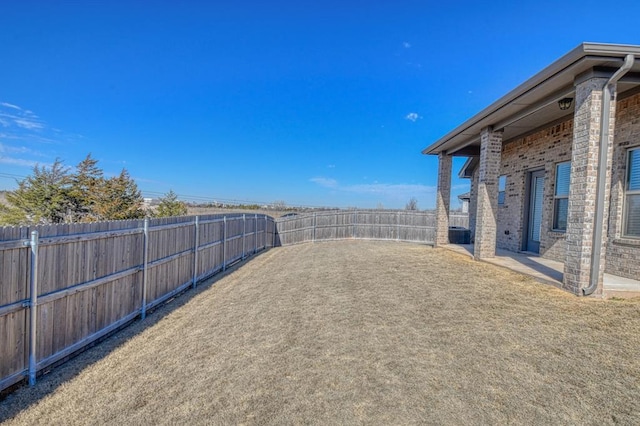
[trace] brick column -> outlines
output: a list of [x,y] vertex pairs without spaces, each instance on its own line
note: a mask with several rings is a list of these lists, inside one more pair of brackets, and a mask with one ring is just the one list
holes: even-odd
[[437,195],[436,202],[436,235],[435,246],[449,244],[448,230],[449,232],[449,216],[450,206],[451,184],[452,162],[452,157],[441,152],[438,157],[439,162],[438,169]]
[[469,226],[471,241],[473,244],[475,241],[476,220],[477,206],[477,196],[478,176],[478,172],[477,168],[473,171],[472,175],[470,187],[470,197],[468,217]]
[[[563,287],[577,295],[582,295],[581,289],[589,285],[594,228],[600,135],[601,116],[603,89],[608,79],[598,77],[589,79],[576,85],[576,92],[574,122],[574,130],[572,146],[571,174],[566,239],[567,249],[564,270]],[[597,289],[594,295],[601,296],[606,250],[608,216],[609,206],[615,111],[615,100],[611,104],[611,112],[608,147],[608,160],[607,169],[603,172],[607,174],[607,183],[605,195],[605,212],[603,220],[603,233],[601,253],[601,265]]]
[[494,131],[490,126],[481,130],[481,142],[477,191],[476,222],[474,253],[476,259],[490,258],[495,256],[497,224],[498,179],[502,145],[502,130]]

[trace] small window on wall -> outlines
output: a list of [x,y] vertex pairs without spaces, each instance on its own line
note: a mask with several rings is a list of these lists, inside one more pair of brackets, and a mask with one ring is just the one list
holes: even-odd
[[554,211],[553,230],[566,231],[568,215],[568,202],[569,194],[570,176],[571,162],[564,162],[556,165],[554,200]]
[[506,181],[506,176],[504,175],[499,177],[498,186],[498,205],[504,205],[505,201]]
[[627,175],[626,182],[625,193],[624,226],[625,236],[635,237],[640,238],[640,149],[636,148],[628,151]]

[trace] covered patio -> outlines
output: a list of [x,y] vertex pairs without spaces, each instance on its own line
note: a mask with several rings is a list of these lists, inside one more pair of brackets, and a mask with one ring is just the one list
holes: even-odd
[[[635,262],[640,252],[640,204],[637,200],[640,189],[640,142],[637,138],[640,123],[640,46],[583,43],[423,150],[423,154],[437,155],[439,160],[436,202],[436,246],[447,246],[449,242],[452,164],[453,156],[468,158],[459,176],[470,179],[469,225],[471,245],[463,251],[472,253],[475,259],[498,264],[506,262],[513,269],[538,277],[579,296],[610,297],[640,288],[633,283],[640,273],[640,266]],[[614,278],[611,272],[624,278]]]
[[[523,252],[519,253],[502,249],[497,249],[494,257],[481,259],[485,262],[511,270],[532,277],[538,281],[562,288],[563,279],[564,263],[541,257],[532,253]],[[603,287],[604,285],[603,297],[608,298],[617,297],[621,298],[640,297],[640,281],[605,273]],[[474,257],[474,244],[446,244],[439,247],[472,257]]]

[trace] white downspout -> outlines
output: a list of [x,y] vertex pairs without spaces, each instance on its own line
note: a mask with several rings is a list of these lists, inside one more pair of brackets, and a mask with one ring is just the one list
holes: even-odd
[[598,179],[596,190],[596,208],[594,218],[594,230],[592,244],[590,279],[588,288],[582,288],[583,296],[591,295],[596,289],[598,284],[601,267],[601,256],[604,212],[605,200],[607,167],[608,157],[609,130],[611,117],[610,110],[611,102],[614,97],[616,83],[634,66],[635,57],[632,53],[625,56],[624,64],[608,81],[603,89],[601,109],[600,144],[599,146]]

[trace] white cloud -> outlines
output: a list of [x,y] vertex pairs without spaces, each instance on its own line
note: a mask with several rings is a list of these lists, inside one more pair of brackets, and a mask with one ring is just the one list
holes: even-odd
[[39,158],[46,157],[43,153],[24,146],[13,146],[1,143],[0,144],[0,164],[5,164],[17,166],[30,167],[30,168],[38,164],[43,165],[49,165],[46,161],[31,159],[34,157]]
[[416,184],[399,184],[377,183],[370,184],[360,184],[345,186],[343,189],[348,192],[363,194],[377,194],[385,196],[405,198],[407,196],[434,193],[436,188],[431,186]]
[[14,109],[19,110],[23,110],[20,107],[9,103],[4,102],[0,102],[0,106],[1,105],[5,107]]
[[327,188],[335,188],[338,186],[338,182],[334,179],[321,177],[315,177],[310,179],[310,181],[315,183],[319,185],[320,186]]
[[13,165],[22,166],[32,167],[39,163],[35,161],[31,160],[22,159],[3,156],[0,156],[0,163]]
[[435,193],[437,187],[418,184],[393,184],[376,182],[368,184],[362,184],[340,185],[338,181],[331,178],[319,177],[315,177],[309,180],[315,183],[322,187],[349,193],[371,195],[376,195],[384,197],[397,198],[402,199],[413,196],[420,197]]
[[14,119],[14,123],[19,127],[29,130],[38,129],[43,129],[44,125],[41,123],[36,121],[25,119],[19,118],[21,119]]
[[4,144],[0,142],[0,153],[15,154],[28,154],[42,157],[45,155],[38,151],[29,148],[25,146],[13,146]]
[[135,176],[133,177],[136,182],[148,183],[155,184],[170,185],[169,183],[161,181],[151,179],[140,177]]
[[42,143],[64,144],[73,143],[82,138],[82,135],[68,134],[58,129],[50,128],[47,123],[32,111],[6,102],[0,102],[0,135],[0,140],[10,140],[14,141],[18,140],[25,144]]
[[327,167],[327,168],[331,169],[335,169],[333,168],[337,167],[333,164],[329,164]]
[[31,130],[40,130],[46,127],[36,114],[29,110],[25,110],[15,105],[4,102],[0,102],[0,106],[4,107],[4,111],[0,109],[0,123],[4,127],[10,127],[14,125],[22,129]]
[[419,119],[422,118],[420,115],[414,112],[411,112],[405,116],[405,119],[409,120],[413,122],[414,122]]
[[455,190],[464,189],[469,190],[470,186],[470,184],[468,183],[463,183],[465,184],[460,184],[454,185],[450,188],[453,190]]
[[4,133],[0,133],[0,139],[8,140],[12,140],[26,142],[33,142],[45,144],[52,144],[59,143],[60,141],[45,137],[40,136],[35,134],[26,134]]
[[411,47],[411,44],[410,43],[405,41],[404,43],[403,41],[403,47],[407,49]]

